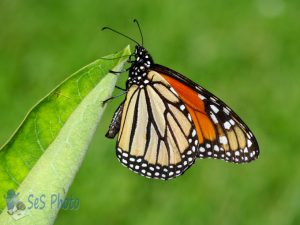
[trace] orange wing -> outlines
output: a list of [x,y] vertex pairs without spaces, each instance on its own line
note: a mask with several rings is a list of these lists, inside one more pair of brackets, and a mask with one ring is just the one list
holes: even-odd
[[199,98],[198,93],[193,90],[187,86],[171,77],[164,75],[163,76],[171,85],[179,95],[186,106],[191,116],[196,128],[199,142],[201,145],[204,141],[204,139],[211,141],[215,140],[216,138],[216,133],[212,122],[207,115],[205,111],[205,106],[203,101]]
[[222,159],[226,161],[238,163],[248,162],[257,158],[259,153],[258,145],[256,140],[252,133],[249,129],[235,113],[223,102],[209,92],[199,86],[191,87],[187,85],[183,82],[176,79],[177,73],[176,76],[172,76],[160,73],[178,94],[190,113],[196,129],[199,142],[198,153],[198,158],[204,158],[209,157]]

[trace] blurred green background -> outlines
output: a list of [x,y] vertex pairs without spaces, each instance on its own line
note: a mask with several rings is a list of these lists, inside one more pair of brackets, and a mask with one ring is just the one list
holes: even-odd
[[[299,147],[300,75],[300,30],[299,1],[265,0],[229,0],[157,1],[98,1],[94,0],[74,1],[0,0],[0,146],[4,143],[20,123],[29,109],[66,77],[80,68],[100,57],[122,49],[129,41],[108,31],[101,33],[100,28],[104,26],[111,26],[139,40],[138,29],[132,21],[135,17],[140,21],[145,39],[145,45],[157,62],[181,72],[220,97],[234,109],[250,127],[257,137],[261,151],[260,159],[248,165],[236,165],[214,160],[200,160],[181,177],[167,182],[147,179],[137,175],[122,166],[115,157],[115,141],[106,139],[104,135],[115,109],[122,99],[122,97],[110,103],[81,168],[67,196],[80,198],[80,209],[76,211],[61,211],[55,224],[130,224],[134,225],[221,224],[254,224],[259,225],[300,224],[300,151]],[[124,73],[119,81],[123,87],[127,76]]]

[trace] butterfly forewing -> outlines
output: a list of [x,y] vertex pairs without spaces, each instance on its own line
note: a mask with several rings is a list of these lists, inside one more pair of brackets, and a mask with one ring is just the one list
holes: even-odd
[[198,151],[198,158],[204,158],[208,157],[222,159],[229,162],[241,163],[251,161],[257,158],[259,154],[259,148],[256,140],[249,128],[246,125],[225,103],[209,92],[200,86],[194,83],[176,72],[162,66],[158,65],[155,67],[177,92],[191,115],[196,128],[199,142]]
[[195,128],[189,112],[176,92],[162,76],[152,70],[148,75],[148,79],[152,81],[142,89],[136,85],[132,85],[129,90],[125,100],[118,140],[117,145],[117,156],[122,164],[134,171],[144,176],[163,179],[170,179],[180,175],[191,165],[194,163],[198,141]]

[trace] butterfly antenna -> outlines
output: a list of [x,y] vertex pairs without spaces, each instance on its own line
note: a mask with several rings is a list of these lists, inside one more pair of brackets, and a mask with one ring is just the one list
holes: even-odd
[[134,19],[134,21],[137,25],[139,30],[142,41],[142,47],[144,44],[144,40],[143,36],[139,23],[137,19]]
[[128,39],[134,42],[138,45],[140,45],[137,41],[130,37],[116,30],[109,27],[103,27],[102,30],[110,30]]

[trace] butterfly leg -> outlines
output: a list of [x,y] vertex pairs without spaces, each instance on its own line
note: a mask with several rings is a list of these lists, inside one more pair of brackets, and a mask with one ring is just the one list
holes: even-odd
[[127,90],[118,86],[115,86],[115,88],[116,88],[120,90],[125,91]]
[[117,71],[109,70],[109,73],[111,73],[115,75],[120,75],[118,74],[124,73],[128,71],[129,71],[130,68],[127,68],[127,69],[119,71]]
[[129,91],[126,90],[125,91],[115,96],[113,96],[107,99],[102,102],[102,106],[104,106],[107,102],[112,100],[125,94]]

